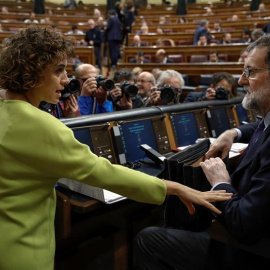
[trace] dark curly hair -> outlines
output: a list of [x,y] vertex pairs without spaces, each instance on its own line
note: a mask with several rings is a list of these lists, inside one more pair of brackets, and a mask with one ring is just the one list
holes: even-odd
[[66,58],[70,58],[74,54],[75,38],[65,37],[60,33],[54,32],[51,29],[41,28],[35,25],[30,26],[22,29],[17,32],[4,43],[0,56],[0,87],[12,92],[25,92],[38,86],[43,73],[47,66],[52,65]]
[[237,86],[236,79],[230,74],[226,72],[216,72],[218,73],[214,73],[212,79],[211,84],[213,84],[214,88],[221,80],[225,79],[232,87],[232,91],[230,93],[230,98],[233,98],[237,96]]

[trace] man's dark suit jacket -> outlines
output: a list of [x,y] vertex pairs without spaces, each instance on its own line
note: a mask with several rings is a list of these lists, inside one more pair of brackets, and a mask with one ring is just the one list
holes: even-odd
[[[219,218],[226,227],[230,235],[239,242],[247,246],[251,244],[260,242],[262,239],[270,241],[270,216],[269,212],[270,206],[270,125],[267,128],[254,144],[249,146],[243,155],[242,161],[231,176],[231,185],[225,184],[221,184],[214,188],[217,190],[225,190],[228,192],[233,192],[234,196],[228,201],[215,203],[222,212]],[[256,127],[256,123],[239,126],[238,128],[241,130],[242,134],[241,142],[248,143]],[[269,253],[269,243],[267,247]]]
[[[137,62],[136,58],[131,58],[129,62],[132,63],[137,63]],[[149,63],[151,62],[147,59],[145,59],[144,58],[143,63]]]
[[122,39],[122,26],[120,21],[117,16],[113,16],[108,19],[108,22],[106,30],[106,36],[108,41],[121,41]]
[[[166,63],[174,63],[173,60],[167,57],[165,64]],[[160,63],[162,62],[158,62],[156,63]]]
[[188,94],[184,100],[183,103],[194,102],[203,100],[204,96],[205,98],[206,91],[202,92],[194,92],[196,91],[192,92],[188,93]]

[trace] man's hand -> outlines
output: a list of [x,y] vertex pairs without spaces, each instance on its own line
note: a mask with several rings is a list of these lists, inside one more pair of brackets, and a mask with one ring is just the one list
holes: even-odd
[[98,103],[100,105],[105,101],[107,100],[107,92],[103,89],[104,88],[100,86],[95,93],[95,96]]
[[209,87],[206,92],[205,98],[208,100],[215,100],[216,98],[216,93],[215,89],[214,89],[210,87]]
[[85,82],[84,82],[82,87],[81,96],[94,96],[94,95],[97,90],[97,83],[95,78],[93,77],[88,78]]
[[79,110],[78,102],[77,101],[76,97],[72,94],[71,93],[69,97],[64,103],[64,111],[63,113],[64,117],[75,117],[77,114]]
[[162,102],[160,94],[161,96],[161,92],[159,91],[155,91],[153,92],[152,92],[150,96],[149,101],[150,106],[164,105],[162,103]]
[[222,159],[226,157],[228,154],[230,150],[235,138],[237,138],[237,131],[233,129],[223,132],[213,143],[212,143],[208,152],[206,153],[205,158],[208,159],[212,157],[216,157],[220,155],[221,152],[221,157]]
[[212,186],[213,186],[217,183],[221,182],[225,182],[230,184],[230,177],[225,165],[221,158],[211,158],[210,159],[200,163],[200,165],[202,168],[204,172],[206,177],[211,185]]

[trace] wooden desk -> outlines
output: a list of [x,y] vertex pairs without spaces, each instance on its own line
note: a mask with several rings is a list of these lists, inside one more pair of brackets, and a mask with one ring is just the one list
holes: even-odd
[[[228,61],[237,62],[240,56],[240,52],[246,48],[248,44],[234,44],[232,45],[226,45],[204,46],[199,46],[201,47],[191,45],[183,46],[167,47],[165,48],[167,55],[177,55],[181,54],[183,56],[184,62],[189,63],[191,55],[199,55],[203,54],[208,56],[210,51],[217,50],[221,54],[228,54]],[[130,58],[134,58],[138,50],[145,52],[143,53],[152,56],[152,61],[156,61],[155,57],[156,51],[160,48],[155,46],[148,46],[137,48],[139,47],[134,47],[128,46],[123,49],[124,62],[129,63]]]
[[[171,33],[167,33],[162,35],[154,33],[145,35],[141,34],[140,35],[141,41],[144,42],[148,42],[148,46],[152,46],[156,45],[157,40],[160,39],[170,39],[174,41],[176,46],[178,45],[179,41],[183,41],[187,42],[191,45],[193,44],[193,40],[194,34],[192,33],[178,33],[175,32]],[[241,30],[236,30],[234,31],[230,31],[232,38],[237,38],[242,39],[243,31]],[[216,40],[222,40],[224,32],[211,32],[215,37]],[[129,44],[132,44],[135,33],[130,33],[129,35],[128,33]]]
[[[243,30],[245,28],[250,28],[251,30],[255,28],[255,24],[257,23],[262,24],[266,24],[269,20],[270,19],[262,18],[251,18],[253,19],[249,19],[241,21],[237,21],[231,22],[227,21],[222,22],[222,27],[225,28],[231,28]],[[164,25],[163,29],[171,30],[173,32],[186,32],[186,30],[195,30],[196,28],[199,24],[199,22],[193,23],[195,22],[192,23],[178,24],[173,23]],[[148,25],[149,31],[150,32],[156,32],[157,26],[158,25],[151,24],[153,25]],[[140,31],[141,25],[137,24],[133,26],[132,31],[134,33]],[[201,20],[202,18],[198,19]],[[212,27],[212,25],[209,26]]]

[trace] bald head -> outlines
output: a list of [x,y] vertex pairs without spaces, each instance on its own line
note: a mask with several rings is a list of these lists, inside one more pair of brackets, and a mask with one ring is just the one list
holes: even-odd
[[76,78],[85,78],[94,77],[98,75],[99,74],[98,69],[94,66],[90,64],[82,64],[78,66],[75,71],[74,74]]

